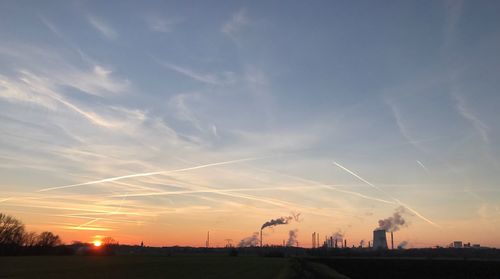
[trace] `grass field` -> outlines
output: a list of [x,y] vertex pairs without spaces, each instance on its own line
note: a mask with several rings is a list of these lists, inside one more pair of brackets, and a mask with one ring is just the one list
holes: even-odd
[[0,257],[0,278],[278,278],[287,265],[287,259],[281,258],[243,257],[197,256],[179,256],[175,257],[121,256],[104,257],[94,256],[39,256],[35,257]]
[[329,266],[353,279],[362,279],[366,278],[373,279],[381,278],[386,279],[397,279],[401,278],[410,279],[419,279],[423,278],[430,279],[444,279],[448,278],[453,279],[471,279],[475,278],[488,279],[496,279],[500,278],[500,261],[496,260],[432,259],[404,258],[351,258],[317,258],[312,260]]
[[322,278],[347,279],[325,265],[294,258],[276,258],[249,256],[232,257],[207,255],[203,256],[185,256],[45,256],[23,257],[0,257],[0,278],[70,278],[74,279],[81,278],[260,278],[276,278],[280,279],[295,278]]
[[500,261],[492,261],[436,259],[432,260],[413,258],[322,258],[318,257],[310,258],[279,258],[252,256],[243,256],[235,257],[211,255],[151,256],[46,256],[24,257],[0,257],[0,278],[70,278],[74,279],[83,278],[260,278],[296,279],[311,278],[362,279],[391,278],[452,278],[456,279],[465,278],[500,278]]

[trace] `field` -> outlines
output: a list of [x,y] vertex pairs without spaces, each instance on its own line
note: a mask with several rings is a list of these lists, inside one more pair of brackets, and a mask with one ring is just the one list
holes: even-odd
[[6,257],[0,258],[0,278],[274,278],[278,277],[286,265],[286,259],[280,258],[239,257],[205,256],[181,256],[171,257],[149,256],[41,256],[37,257]]
[[217,255],[146,256],[145,256],[47,256],[25,257],[0,257],[0,278],[156,278],[276,278],[280,279],[293,278],[335,278],[339,279],[378,278],[487,278],[500,278],[500,261],[491,261],[438,259],[430,260],[425,259],[393,258],[322,258],[318,257],[308,258],[299,257],[281,258],[250,256],[233,257]]
[[311,263],[289,258],[278,258],[247,256],[235,257],[206,255],[208,256],[100,256],[46,256],[24,257],[0,257],[0,278],[309,278],[346,278],[337,275],[334,271],[323,265],[315,263]]
[[417,278],[462,279],[483,278],[487,279],[500,278],[500,261],[496,260],[433,259],[401,258],[351,258],[323,258],[313,259],[313,261],[328,265],[339,272],[348,276],[353,279],[370,278],[374,279],[379,278],[389,279],[394,278],[405,278],[410,279]]

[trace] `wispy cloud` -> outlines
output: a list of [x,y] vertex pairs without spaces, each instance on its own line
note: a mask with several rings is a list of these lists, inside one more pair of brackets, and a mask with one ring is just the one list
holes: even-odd
[[409,144],[413,145],[416,148],[421,151],[425,151],[421,145],[420,143],[424,141],[428,141],[429,140],[425,140],[415,139],[411,132],[406,125],[402,116],[400,110],[393,101],[388,100],[390,99],[385,98],[385,102],[389,107],[390,108],[396,122],[398,128],[401,134],[406,140]]
[[454,92],[450,95],[455,99],[456,104],[456,108],[462,117],[469,121],[478,132],[482,140],[486,143],[490,142],[488,134],[489,127],[476,115],[476,113],[471,110],[466,101],[465,97],[458,93]]
[[58,28],[49,20],[44,16],[40,15],[39,14],[39,18],[42,23],[50,30],[55,34],[60,37],[62,37],[62,34]]
[[182,94],[178,94],[171,98],[169,102],[169,106],[173,108],[176,112],[175,116],[180,120],[185,121],[189,123],[200,132],[205,131],[201,122],[195,114],[189,107],[186,103],[188,99],[196,98],[198,94],[194,93],[184,93]]
[[15,70],[26,70],[42,78],[48,84],[60,87],[68,87],[77,89],[85,93],[98,96],[121,93],[130,89],[130,80],[117,78],[113,73],[111,68],[93,60],[79,50],[78,57],[85,57],[84,63],[78,63],[74,62],[74,52],[57,52],[49,48],[33,46],[29,46],[17,43],[13,43],[7,46],[0,46],[0,53],[10,60],[16,62],[12,64]]
[[94,124],[107,128],[116,128],[119,124],[105,119],[96,113],[81,108],[64,97],[61,94],[57,93],[50,81],[50,80],[41,77],[27,71],[20,71],[19,76],[15,79],[10,79],[0,76],[0,84],[3,88],[0,88],[1,96],[11,101],[22,102],[29,102],[38,104],[48,108],[55,109],[56,104],[60,104],[79,114]]
[[93,27],[108,39],[112,40],[117,38],[118,37],[118,33],[107,23],[101,19],[94,16],[88,16],[87,19],[88,21],[91,25]]
[[145,20],[150,30],[153,31],[157,32],[166,33],[173,31],[174,27],[178,24],[182,22],[182,19],[177,17],[178,18],[165,18],[158,16],[146,16]]
[[236,33],[243,27],[248,24],[249,24],[249,18],[248,18],[246,10],[243,8],[237,12],[232,15],[231,19],[224,23],[221,29],[222,32],[230,36],[232,36]]
[[188,68],[165,62],[159,62],[160,64],[169,69],[200,82],[213,85],[224,85],[234,83],[235,79],[235,76],[233,72],[228,71],[221,73],[201,73]]

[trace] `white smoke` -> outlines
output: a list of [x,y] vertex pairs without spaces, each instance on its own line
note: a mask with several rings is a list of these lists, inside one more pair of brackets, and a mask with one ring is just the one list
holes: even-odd
[[286,246],[294,246],[297,242],[298,233],[298,229],[294,229],[289,231],[289,237],[287,241]]
[[378,229],[384,230],[388,232],[393,232],[397,231],[403,226],[407,226],[407,222],[405,220],[402,215],[405,213],[405,208],[401,206],[394,211],[393,216],[378,221],[379,225]]
[[240,241],[238,245],[240,247],[254,247],[259,245],[259,234],[258,232],[254,232],[252,235],[241,240]]

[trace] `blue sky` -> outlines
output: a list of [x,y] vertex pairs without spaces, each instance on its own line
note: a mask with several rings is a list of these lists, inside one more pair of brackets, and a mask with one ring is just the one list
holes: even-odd
[[[137,241],[157,224],[163,224],[158,233],[172,236],[168,241],[154,234],[149,241],[158,244],[198,244],[183,236],[213,230],[215,239],[240,238],[251,234],[267,219],[301,211],[304,220],[294,225],[305,244],[313,230],[328,234],[340,229],[354,240],[368,239],[378,219],[388,216],[399,206],[405,206],[411,224],[400,233],[413,246],[447,244],[456,238],[498,246],[492,234],[500,228],[499,161],[499,90],[500,4],[486,1],[315,1],[219,1],[1,1],[0,6],[0,196],[3,211],[19,216],[36,229],[52,229],[68,240],[96,237],[102,231],[126,242]],[[275,230],[268,235],[279,244],[286,231]],[[99,180],[135,174],[148,174],[105,181]],[[53,189],[53,188],[95,181],[89,184]],[[478,226],[489,228],[477,234]]]

